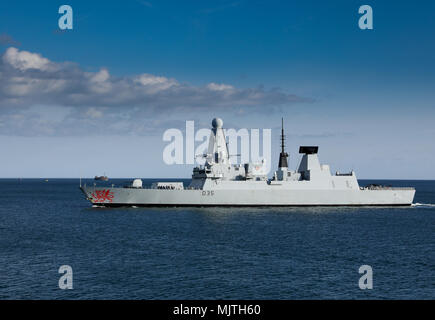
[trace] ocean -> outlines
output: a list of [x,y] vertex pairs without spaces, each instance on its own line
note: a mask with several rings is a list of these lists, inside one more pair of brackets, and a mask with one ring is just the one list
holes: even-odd
[[[435,299],[435,181],[360,181],[361,185],[376,183],[398,186],[413,186],[418,190],[412,207],[268,208],[93,208],[80,191],[78,179],[0,179],[0,299]],[[369,265],[373,271],[373,289],[361,290],[358,284],[362,275],[358,271],[361,265]],[[59,289],[59,266],[71,266],[73,290]],[[113,179],[109,183],[121,184],[128,179]],[[156,180],[144,179],[146,185]]]

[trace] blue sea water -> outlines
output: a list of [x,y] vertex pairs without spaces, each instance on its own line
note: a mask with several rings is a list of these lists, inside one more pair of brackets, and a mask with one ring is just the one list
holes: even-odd
[[[0,299],[435,299],[435,181],[362,181],[361,184],[376,183],[416,187],[415,206],[404,208],[397,207],[371,208],[188,208],[93,208],[80,192],[77,179],[50,179],[47,183],[42,179],[0,179]],[[61,265],[70,265],[73,270],[73,290],[61,290],[58,286],[59,275],[58,270]],[[361,290],[357,284],[361,275],[357,272],[361,265],[370,265],[373,270],[373,290]],[[123,183],[122,179],[113,183]],[[149,184],[154,180],[145,180]]]

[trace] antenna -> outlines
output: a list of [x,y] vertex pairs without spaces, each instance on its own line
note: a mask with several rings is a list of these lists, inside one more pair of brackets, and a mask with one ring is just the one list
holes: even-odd
[[278,167],[281,168],[287,168],[288,166],[288,164],[287,159],[288,155],[285,151],[285,141],[284,128],[284,124],[283,119],[282,117],[282,121],[281,140],[281,150]]
[[285,145],[284,143],[285,139],[284,132],[283,117],[282,119],[282,123],[281,138],[281,152],[284,153],[285,153],[285,149],[284,151]]
[[229,161],[230,157],[228,145],[228,142],[226,141],[226,137],[225,140],[227,154],[227,158]]

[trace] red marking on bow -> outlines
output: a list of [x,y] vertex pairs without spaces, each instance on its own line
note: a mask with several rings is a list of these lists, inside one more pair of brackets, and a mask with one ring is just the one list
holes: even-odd
[[92,198],[92,202],[97,203],[103,203],[107,202],[112,203],[114,196],[113,192],[112,192],[109,190],[104,189],[102,190],[96,190],[91,194]]

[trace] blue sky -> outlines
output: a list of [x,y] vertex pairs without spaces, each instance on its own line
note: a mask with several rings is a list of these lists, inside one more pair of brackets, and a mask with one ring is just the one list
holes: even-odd
[[[432,162],[435,156],[434,130],[435,108],[435,3],[431,1],[225,1],[128,1],[20,1],[0,3],[0,140],[2,147],[0,177],[65,177],[92,176],[104,172],[113,177],[189,177],[192,167],[188,165],[166,166],[162,160],[162,151],[167,143],[161,141],[164,129],[183,126],[183,120],[195,120],[199,127],[207,127],[214,116],[222,116],[226,127],[273,128],[272,138],[277,140],[280,117],[285,117],[291,166],[296,166],[298,145],[319,144],[321,161],[330,164],[333,170],[355,170],[360,178],[435,179]],[[74,29],[62,32],[58,27],[58,7],[68,3],[74,10]],[[374,15],[374,30],[358,29],[358,7],[364,4],[372,5]],[[126,167],[124,158],[130,155],[132,160]],[[273,146],[274,166],[277,146]]]

